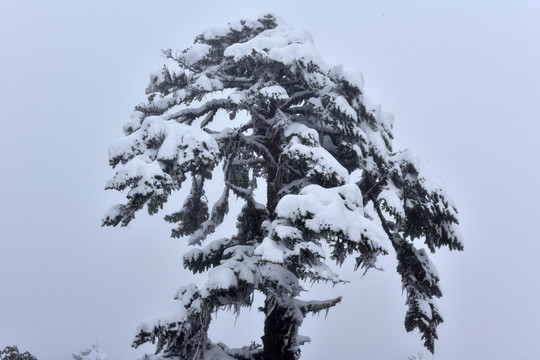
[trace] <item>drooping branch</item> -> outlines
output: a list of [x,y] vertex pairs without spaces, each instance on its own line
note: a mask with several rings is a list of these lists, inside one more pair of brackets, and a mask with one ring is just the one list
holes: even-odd
[[405,317],[405,327],[408,332],[417,329],[421,332],[424,344],[429,351],[434,353],[435,340],[438,339],[437,328],[443,321],[442,317],[435,302],[434,297],[441,297],[442,293],[439,286],[439,278],[435,267],[424,250],[415,248],[414,245],[402,237],[396,232],[392,230],[393,226],[386,219],[382,212],[380,200],[374,204],[383,228],[387,234],[396,252],[396,256],[398,261],[397,272],[401,275],[403,287],[407,294],[407,300],[408,310]]

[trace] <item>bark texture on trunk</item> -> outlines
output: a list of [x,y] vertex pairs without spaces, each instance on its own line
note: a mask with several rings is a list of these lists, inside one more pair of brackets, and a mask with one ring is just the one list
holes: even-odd
[[264,328],[264,334],[261,338],[263,343],[263,356],[264,360],[297,360],[300,356],[300,350],[297,341],[299,322],[289,307],[283,307],[267,300],[265,306],[266,316]]

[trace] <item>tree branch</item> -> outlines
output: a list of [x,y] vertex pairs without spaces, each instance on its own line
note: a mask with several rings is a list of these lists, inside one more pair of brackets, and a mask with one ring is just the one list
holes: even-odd
[[341,302],[342,298],[341,296],[334,299],[322,301],[309,301],[295,300],[297,305],[304,315],[310,312],[318,312],[323,310],[327,310]]

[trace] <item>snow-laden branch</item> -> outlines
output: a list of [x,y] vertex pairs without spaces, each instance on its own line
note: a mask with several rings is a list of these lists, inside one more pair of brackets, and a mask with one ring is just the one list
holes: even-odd
[[322,301],[311,301],[295,300],[295,302],[300,309],[304,314],[311,313],[317,313],[324,310],[328,311],[330,308],[335,306],[341,302],[342,298],[341,296],[333,299]]

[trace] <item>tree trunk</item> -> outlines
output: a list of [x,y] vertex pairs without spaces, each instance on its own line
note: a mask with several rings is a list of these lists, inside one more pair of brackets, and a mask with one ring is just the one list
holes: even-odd
[[[267,295],[264,312],[266,316],[264,327],[264,334],[261,338],[263,343],[263,360],[296,360],[300,358],[300,350],[297,340],[299,327],[302,321],[302,317],[298,318],[297,309],[293,304],[294,300],[286,301],[279,301],[271,295]],[[266,206],[271,220],[275,219],[275,210],[280,199],[279,193],[283,184],[282,174],[280,174],[278,163],[280,159],[281,149],[282,144],[272,137],[282,135],[276,134],[269,135],[272,130],[268,129],[265,135],[268,139],[266,146],[275,163],[273,164],[267,163],[267,202]],[[276,114],[277,106],[274,100],[270,104],[268,117],[273,118]]]
[[274,301],[267,299],[265,303],[265,311],[266,315],[264,329],[264,334],[261,338],[263,343],[263,360],[297,360],[300,356],[300,350],[297,343],[298,328],[299,326],[298,321],[289,307],[284,307],[280,306]]
[[278,191],[280,190],[281,186],[278,177],[277,171],[277,167],[273,166],[269,166],[267,172],[268,170],[267,191],[267,204],[266,204],[271,220],[275,219],[275,215],[274,213],[277,205],[280,199],[278,195]]

